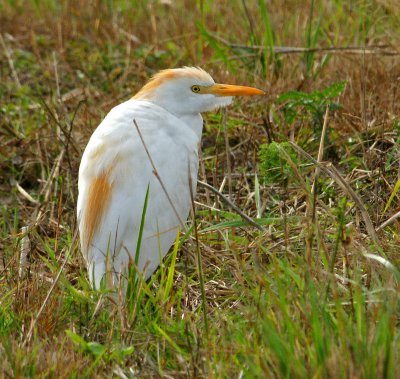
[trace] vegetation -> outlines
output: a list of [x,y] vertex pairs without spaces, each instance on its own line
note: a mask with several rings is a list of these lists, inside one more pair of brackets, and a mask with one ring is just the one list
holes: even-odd
[[[176,377],[395,378],[400,368],[399,295],[399,186],[400,129],[399,72],[400,16],[397,0],[340,0],[272,1],[144,1],[0,0],[0,231],[0,377]],[[199,179],[217,188],[259,225],[249,224],[210,190],[200,186],[196,198],[196,216],[187,235],[180,235],[168,258],[149,282],[135,281],[130,289],[129,300],[124,307],[108,299],[106,291],[91,291],[77,241],[75,211],[79,162],[88,137],[111,108],[134,94],[155,71],[186,65],[198,65],[209,71],[217,81],[258,86],[269,93],[264,99],[239,99],[226,111],[206,115]]]

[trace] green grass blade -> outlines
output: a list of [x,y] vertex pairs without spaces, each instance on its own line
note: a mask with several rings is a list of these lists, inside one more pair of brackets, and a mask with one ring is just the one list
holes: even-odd
[[[201,234],[202,233],[228,228],[239,227],[251,227],[249,224],[241,219],[236,220],[228,221],[219,223],[206,228],[201,230]],[[268,217],[266,218],[253,219],[254,222],[260,225],[265,225],[282,224],[282,217]],[[305,218],[301,216],[287,216],[286,219],[287,222],[297,222]]]
[[164,301],[166,301],[169,297],[173,283],[177,253],[179,248],[179,235],[180,233],[178,229],[177,234],[177,235],[174,246],[171,256],[171,263],[168,271],[168,275],[164,291]]
[[139,262],[140,250],[143,236],[143,232],[145,223],[147,208],[148,204],[148,200],[150,188],[150,184],[148,184],[146,192],[145,197],[142,214],[141,217],[140,225],[138,237],[136,248],[135,257],[135,263],[137,266]]
[[263,0],[259,0],[259,2],[260,12],[264,27],[264,43],[266,46],[268,50],[270,57],[270,61],[274,61],[275,59],[275,45],[273,32],[271,23],[269,15],[266,6],[266,2]]
[[131,318],[134,312],[140,305],[140,299],[143,297],[139,293],[140,286],[138,284],[140,280],[138,276],[142,274],[138,272],[138,266],[140,253],[141,243],[142,241],[145,222],[150,188],[150,184],[148,184],[144,201],[139,230],[137,242],[135,255],[134,264],[130,264],[128,275],[128,282],[126,292],[126,298],[130,312]]
[[260,186],[257,175],[255,175],[255,201],[257,212],[257,219],[261,219],[262,215],[261,203],[260,192]]
[[389,199],[386,204],[384,209],[383,214],[385,214],[389,208],[393,200],[400,188],[400,178],[396,183],[390,196]]

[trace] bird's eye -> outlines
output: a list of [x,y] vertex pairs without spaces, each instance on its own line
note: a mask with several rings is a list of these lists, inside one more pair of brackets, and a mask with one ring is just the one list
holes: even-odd
[[191,87],[192,92],[197,93],[201,92],[200,91],[200,87],[197,85],[195,85]]

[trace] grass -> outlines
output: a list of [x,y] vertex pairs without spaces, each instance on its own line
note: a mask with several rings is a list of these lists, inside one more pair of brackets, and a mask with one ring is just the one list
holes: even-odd
[[[397,96],[399,55],[386,55],[399,47],[400,15],[395,1],[362,0],[358,1],[215,2],[207,1],[138,2],[125,0],[89,2],[1,0],[0,5],[0,183],[0,377],[175,377],[396,378],[399,368],[399,221],[386,222],[398,210],[400,103]],[[217,81],[253,85],[268,90],[266,99],[239,100],[223,114],[208,114],[203,139],[199,178],[220,189],[246,214],[263,227],[262,231],[246,223],[219,198],[203,187],[198,187],[195,222],[191,220],[188,234],[179,236],[174,248],[150,282],[136,279],[126,308],[109,301],[105,290],[91,291],[76,239],[75,210],[79,161],[89,136],[110,108],[134,94],[151,74],[162,68],[197,64],[211,72]],[[281,54],[279,46],[317,48],[303,53]],[[21,247],[29,252],[24,276],[19,277]],[[353,51],[328,52],[319,47],[361,47]],[[346,82],[343,92],[323,99],[322,95]],[[325,106],[334,105],[324,119]],[[325,135],[321,128],[325,120],[328,127]]]

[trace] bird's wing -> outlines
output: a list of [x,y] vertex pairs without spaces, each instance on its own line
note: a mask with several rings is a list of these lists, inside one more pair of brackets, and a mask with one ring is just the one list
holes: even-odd
[[[147,102],[131,100],[114,108],[94,132],[85,150],[80,167],[79,178],[78,216],[82,251],[87,262],[91,281],[97,287],[106,272],[124,272],[130,259],[134,260],[140,224],[147,187],[149,186],[149,196],[144,230],[139,259],[138,268],[146,271],[146,278],[155,270],[175,239],[177,230],[186,219],[190,208],[190,198],[189,181],[195,186],[197,174],[197,147],[200,139],[187,125],[163,109]],[[132,120],[135,119],[165,190],[154,174],[154,170],[137,130]],[[106,277],[115,281],[115,274]]]

